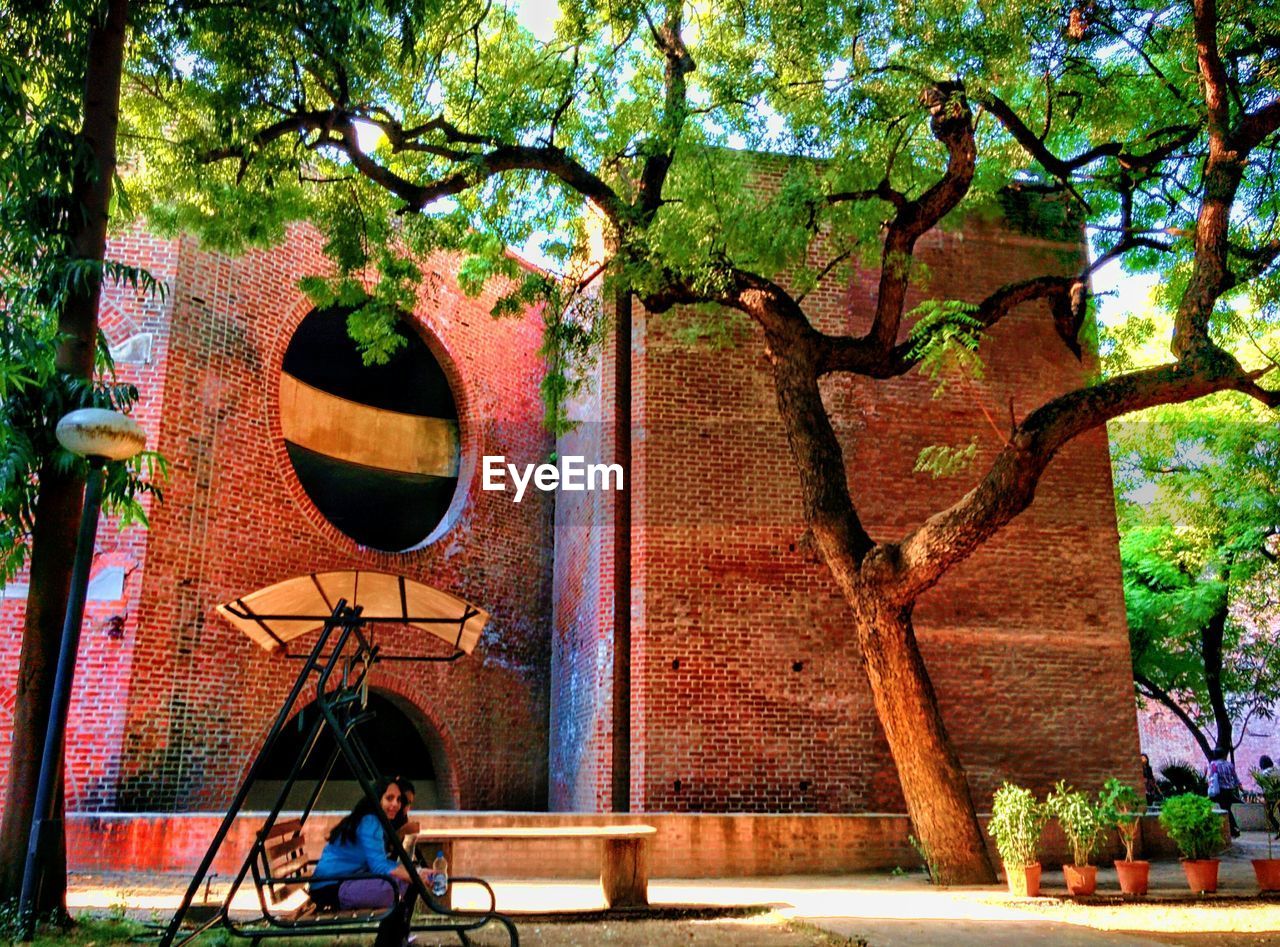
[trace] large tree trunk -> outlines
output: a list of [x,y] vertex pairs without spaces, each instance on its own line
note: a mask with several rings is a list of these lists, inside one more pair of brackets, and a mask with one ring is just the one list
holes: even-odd
[[947,734],[930,679],[915,638],[910,607],[899,608],[869,600],[856,603],[857,632],[876,709],[892,754],[913,828],[942,884],[990,884],[996,879],[976,815],[965,772]]
[[[0,901],[16,900],[19,895],[61,636],[82,501],[83,478],[67,473],[58,473],[48,461],[41,470],[27,604],[15,696],[15,706],[3,821],[0,825]],[[42,898],[38,909],[42,915],[57,909],[58,903]],[[56,839],[49,851],[64,851],[64,845]]]
[[780,413],[799,472],[806,518],[823,557],[852,611],[877,713],[889,744],[913,828],[941,882],[952,884],[989,884],[996,879],[976,815],[964,770],[949,739],[910,619],[914,601],[894,602],[896,571],[861,525],[848,492],[843,452],[822,402],[817,375],[808,346],[775,331],[768,338]]
[[[82,473],[57,474],[48,461],[42,466],[32,542],[30,589],[21,651],[5,809],[0,829],[0,900],[17,899],[23,868],[68,594],[84,488]],[[103,18],[92,25],[88,36],[81,137],[93,159],[76,161],[72,196],[82,215],[72,242],[76,259],[100,262],[104,259],[111,192],[116,169],[118,118],[129,0],[108,0]],[[58,317],[63,340],[55,358],[61,374],[80,379],[91,378],[98,327],[97,317],[101,285],[99,276],[76,281]],[[42,915],[63,908],[65,901],[65,835],[59,829],[49,843],[38,909]],[[56,818],[62,819],[62,795],[59,791]]]
[[1201,655],[1203,663],[1207,693],[1214,720],[1216,746],[1230,754],[1234,745],[1232,721],[1225,700],[1222,682],[1223,650],[1225,631],[1229,608],[1225,592],[1222,602],[1201,632]]

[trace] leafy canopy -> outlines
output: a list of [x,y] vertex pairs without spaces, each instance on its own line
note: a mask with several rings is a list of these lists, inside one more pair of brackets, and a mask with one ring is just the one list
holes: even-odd
[[[1189,404],[1156,407],[1112,424],[1111,437],[1131,652],[1140,693],[1169,695],[1213,745],[1217,738],[1209,676],[1217,677],[1230,720],[1242,736],[1250,719],[1269,718],[1280,695],[1280,628],[1275,617],[1280,598],[1280,428],[1269,411],[1237,393],[1223,393]],[[1170,324],[1156,312],[1137,316],[1107,338],[1109,366],[1153,359],[1153,343]],[[1245,364],[1265,364],[1280,339],[1280,331],[1244,333],[1251,322],[1232,312],[1221,330]]]
[[[13,577],[25,563],[34,522],[40,471],[84,463],[59,447],[52,431],[58,419],[70,410],[90,405],[128,411],[137,398],[136,389],[115,382],[104,339],[99,339],[95,381],[72,378],[57,370],[58,315],[70,296],[93,281],[122,284],[153,293],[161,291],[144,271],[109,260],[86,260],[77,253],[73,238],[84,214],[73,188],[78,171],[83,175],[93,160],[80,133],[84,79],[83,34],[96,10],[91,3],[16,4],[0,37],[0,230],[0,585]],[[147,452],[126,465],[109,465],[103,501],[126,522],[146,522],[141,500],[163,477],[163,461]]]

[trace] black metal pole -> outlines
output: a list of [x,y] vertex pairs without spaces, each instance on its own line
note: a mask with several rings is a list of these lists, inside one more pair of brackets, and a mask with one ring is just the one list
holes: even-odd
[[43,876],[43,851],[48,823],[53,819],[57,784],[62,771],[61,763],[69,707],[103,489],[105,458],[90,457],[85,496],[66,612],[37,789],[19,904],[20,939],[25,943],[34,937],[36,899]]

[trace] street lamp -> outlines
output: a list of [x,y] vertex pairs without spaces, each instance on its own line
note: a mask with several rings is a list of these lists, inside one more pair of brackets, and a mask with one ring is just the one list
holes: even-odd
[[135,421],[121,413],[103,409],[87,408],[70,412],[57,423],[56,438],[65,449],[87,458],[89,467],[82,513],[43,752],[19,904],[21,939],[28,942],[34,934],[36,898],[43,872],[42,857],[47,827],[54,817],[55,789],[61,774],[62,751],[103,488],[105,462],[129,459],[145,447],[145,435]]

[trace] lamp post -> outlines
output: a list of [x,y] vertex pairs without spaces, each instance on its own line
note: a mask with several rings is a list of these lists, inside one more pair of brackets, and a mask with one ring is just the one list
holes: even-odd
[[19,903],[20,938],[28,942],[34,935],[36,900],[43,874],[43,855],[49,823],[53,820],[57,781],[61,778],[63,744],[102,495],[106,461],[124,460],[137,454],[145,446],[145,436],[138,424],[123,414],[103,409],[86,408],[70,412],[57,423],[56,435],[63,448],[87,458],[89,465],[84,502],[44,746]]

